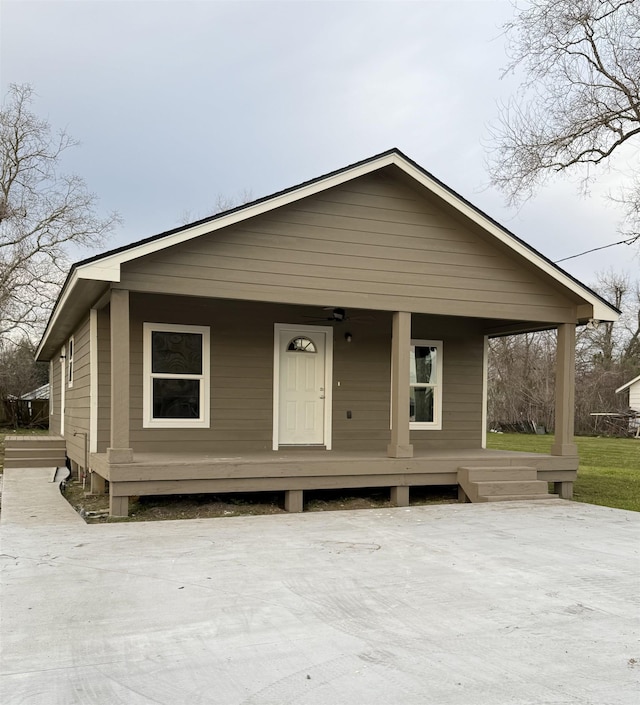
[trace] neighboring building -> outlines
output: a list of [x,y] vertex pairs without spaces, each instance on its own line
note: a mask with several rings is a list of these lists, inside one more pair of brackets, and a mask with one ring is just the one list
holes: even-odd
[[640,375],[615,390],[617,394],[628,390],[629,399],[628,404],[629,409],[632,415],[629,419],[629,431],[637,437],[640,437]]
[[[73,265],[37,351],[37,359],[51,361],[51,432],[63,435],[73,467],[84,466],[86,438],[93,488],[99,491],[108,479],[112,514],[126,514],[128,496],[193,492],[284,490],[287,509],[300,510],[305,488],[390,486],[394,504],[407,503],[409,486],[463,483],[463,467],[515,468],[526,465],[541,483],[555,481],[562,495],[569,497],[578,466],[573,430],[575,327],[591,320],[614,321],[619,313],[605,301],[455,193],[395,149],[288,190]],[[490,337],[551,328],[558,328],[556,435],[551,455],[508,454],[485,450],[487,341]]]
[[49,400],[49,384],[47,383],[35,389],[20,396],[19,399],[31,401],[36,400]]

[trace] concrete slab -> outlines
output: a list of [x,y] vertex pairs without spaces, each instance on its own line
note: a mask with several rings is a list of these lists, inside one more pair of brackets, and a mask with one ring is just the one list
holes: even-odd
[[639,674],[640,514],[562,501],[436,506],[169,522],[90,525],[74,520],[32,523],[18,519],[20,498],[10,473],[2,518],[2,674],[0,700],[4,705],[175,704],[204,705],[330,704],[637,705]]

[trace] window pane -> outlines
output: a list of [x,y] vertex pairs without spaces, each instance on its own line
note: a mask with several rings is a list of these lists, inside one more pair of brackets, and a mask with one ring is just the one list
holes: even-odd
[[198,333],[188,333],[161,331],[152,331],[152,373],[186,374],[202,374],[202,335]]
[[437,383],[436,374],[436,361],[437,347],[432,347],[412,346],[410,353],[410,381],[413,383],[424,383],[433,384]]
[[290,341],[287,347],[287,351],[298,352],[317,353],[316,347],[312,340],[308,338],[304,337],[297,337]]
[[200,418],[200,380],[182,379],[157,379],[153,380],[153,418]]
[[421,422],[434,422],[434,389],[429,387],[419,388],[412,387],[410,390],[410,421]]

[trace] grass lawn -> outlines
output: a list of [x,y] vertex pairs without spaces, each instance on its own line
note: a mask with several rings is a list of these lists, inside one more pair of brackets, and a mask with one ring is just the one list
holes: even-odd
[[[576,437],[580,460],[580,465],[577,480],[574,485],[574,500],[582,502],[596,504],[640,512],[640,439],[595,437]],[[487,448],[531,452],[549,453],[553,442],[553,435],[503,434],[489,433],[487,439]]]

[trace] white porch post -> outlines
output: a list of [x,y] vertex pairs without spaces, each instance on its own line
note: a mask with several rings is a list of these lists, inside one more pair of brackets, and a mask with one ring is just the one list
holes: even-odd
[[410,443],[409,420],[409,375],[411,332],[411,314],[407,312],[394,312],[393,317],[392,340],[392,371],[391,394],[391,436],[387,451],[388,457],[402,458],[407,457],[413,457],[413,447]]
[[558,326],[557,334],[556,372],[555,391],[555,441],[551,450],[551,455],[562,456],[577,456],[577,445],[573,442],[574,432],[575,375],[575,358],[576,328],[575,324],[564,323]]

